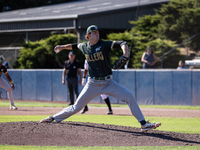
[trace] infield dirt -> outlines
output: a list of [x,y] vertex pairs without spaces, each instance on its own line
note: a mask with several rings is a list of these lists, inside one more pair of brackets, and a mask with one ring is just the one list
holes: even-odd
[[[200,134],[190,134],[170,132],[161,131],[157,130],[153,130],[146,133],[141,133],[139,128],[119,126],[103,124],[86,123],[78,122],[65,122],[57,123],[41,124],[37,122],[29,121],[31,122],[18,122],[0,123],[0,144],[13,145],[40,145],[45,146],[49,145],[62,146],[173,146],[196,145],[200,145]],[[145,117],[148,116],[171,117],[200,117],[200,110],[192,110],[170,109],[147,109],[142,108],[142,111]],[[0,115],[48,115],[56,113],[64,108],[50,107],[22,107],[16,111],[12,111],[7,107],[0,107]],[[99,107],[90,107],[89,110],[86,114],[105,114],[105,116],[107,112],[107,108]],[[113,108],[114,115],[131,115],[130,108],[117,108]],[[80,113],[76,115],[81,115]]]

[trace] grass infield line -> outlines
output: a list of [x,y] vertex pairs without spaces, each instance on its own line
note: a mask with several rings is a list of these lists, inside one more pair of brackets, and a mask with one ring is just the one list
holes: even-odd
[[163,147],[159,146],[139,146],[135,147],[131,146],[115,147],[88,147],[86,146],[82,147],[64,146],[23,146],[5,145],[0,145],[0,149],[3,150],[36,150],[178,150],[199,150],[200,148],[200,146],[167,146]]
[[[16,100],[15,103],[17,107],[66,107],[68,103],[69,102],[54,102],[48,101],[30,101]],[[200,106],[196,106],[182,105],[138,105],[142,108],[158,108],[175,109],[185,109],[196,110],[200,110]],[[5,100],[0,99],[0,107],[9,107],[10,105],[9,101],[4,99]],[[89,103],[88,106],[93,107],[107,107],[105,103],[96,103],[98,104],[93,103]],[[128,107],[128,105],[126,104],[115,104],[111,103],[112,107]]]
[[[200,124],[199,126],[200,121],[200,117],[196,118],[178,118],[160,117],[149,117],[146,119],[150,119],[151,122],[160,122],[163,124],[156,130],[184,133],[196,134],[200,134]],[[63,121],[82,122],[96,123],[103,124],[107,124],[123,126],[127,126],[140,128],[140,124],[137,121],[133,116],[120,116],[100,115],[88,115],[84,114],[86,115],[74,115]],[[0,118],[0,122],[13,122],[32,121],[38,121],[38,122],[42,119],[47,117],[48,116],[42,115],[22,115],[24,116],[19,115],[15,116],[16,115],[1,115]]]

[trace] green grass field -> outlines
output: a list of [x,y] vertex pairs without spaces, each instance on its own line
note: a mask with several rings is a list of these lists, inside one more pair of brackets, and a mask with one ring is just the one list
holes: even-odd
[[77,147],[67,146],[69,147],[61,146],[16,146],[0,145],[0,149],[3,150],[36,150],[199,150],[200,148],[200,146],[165,146],[167,147],[151,146],[152,147],[148,146],[144,147],[142,146],[134,147],[130,146],[124,147]]
[[[66,107],[66,103],[64,102],[59,103],[53,102],[54,103],[43,101],[34,102],[30,101],[16,101],[15,103],[17,107]],[[176,109],[183,109],[196,110],[200,110],[200,106],[196,106],[180,105],[140,105],[141,108],[159,108]],[[7,101],[3,100],[0,100],[0,107],[8,107],[10,105],[8,99]],[[106,104],[102,103],[104,104],[90,104],[89,102],[88,106],[93,107],[107,107]],[[112,104],[112,107],[128,107],[128,105],[126,104]]]
[[[77,149],[82,150],[119,150],[133,150],[131,149],[138,150],[177,150],[175,149],[184,150],[199,150],[200,146],[181,146],[159,147],[75,147],[65,146],[67,147],[59,146],[22,146],[4,145],[0,145],[0,150],[6,150],[10,149],[19,150],[31,149],[38,150],[44,149],[45,150],[60,150],[64,149],[77,150]],[[200,134],[200,117],[196,118],[179,118],[159,117],[147,117],[153,122],[158,122],[156,121],[162,122],[162,126],[157,129],[163,131],[168,131],[184,133],[196,134]],[[136,127],[140,127],[140,125],[137,121],[133,116],[124,116],[94,115],[74,115],[64,121],[86,122],[110,124],[114,125],[127,126]],[[11,116],[7,115],[0,115],[0,122],[35,121],[39,121],[48,116],[36,115]],[[23,102],[15,102],[16,106],[21,107],[63,107],[63,103],[59,103],[37,102]],[[145,106],[147,105],[139,107],[148,108],[162,108],[179,109],[183,109],[200,110],[200,106],[163,106],[159,105],[153,106],[155,105]],[[0,107],[9,107],[9,102],[7,101],[0,101]],[[89,106],[94,107],[106,107],[106,104],[89,104]],[[129,107],[126,105],[112,104],[112,107]]]
[[[149,117],[147,118],[151,120],[151,122],[161,122],[162,124],[158,129],[158,130],[165,131],[177,132],[181,133],[200,134],[200,118],[179,118],[159,117]],[[84,114],[86,115],[74,115],[64,121],[84,122],[95,123],[107,124],[123,126],[137,127],[140,128],[140,124],[137,121],[133,116],[126,116],[98,115],[88,115]],[[48,116],[40,115],[30,115],[18,116],[20,115],[15,116],[3,115],[0,118],[0,122],[12,122],[31,121],[38,121],[38,122],[42,119],[47,117]]]

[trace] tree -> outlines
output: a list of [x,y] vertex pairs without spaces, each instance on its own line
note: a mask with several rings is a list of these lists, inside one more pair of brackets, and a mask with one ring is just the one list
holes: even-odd
[[[127,42],[129,46],[132,38],[132,37],[131,33],[127,31],[126,31],[122,33],[112,33],[107,35],[107,40],[111,40],[114,41],[118,40],[121,41],[127,41]],[[121,49],[116,49],[112,51],[111,52],[111,66],[115,66],[114,65],[117,61],[119,58],[123,53]]]
[[[199,29],[200,24],[199,20],[200,16],[200,0],[172,0],[167,4],[163,4],[163,5],[160,10],[156,10],[157,15],[159,15],[161,19],[159,24],[158,27],[158,37],[162,38],[163,39],[169,39],[178,43],[181,43],[190,37],[199,32],[200,32],[200,27]],[[200,40],[200,36],[199,36],[188,42],[193,50],[198,51],[200,48],[200,42],[197,42]]]
[[[132,41],[133,45],[133,46],[130,53],[130,59],[128,67],[131,68],[142,68],[141,56],[146,50],[146,46],[151,46],[158,58],[174,47],[178,45],[174,42],[170,40],[158,38],[157,35],[158,31],[157,30],[160,23],[160,19],[162,16],[155,14],[157,15],[148,15],[141,17],[139,17],[137,21],[130,21],[130,22],[133,26],[131,30],[130,31],[126,31],[118,34],[116,33],[109,34],[107,37],[109,40],[124,40],[128,42],[129,48],[131,44]],[[166,68],[176,68],[177,66],[178,61],[184,57],[179,54],[178,49],[176,49],[171,53],[164,58],[163,59],[163,67]],[[122,55],[122,51],[119,49],[115,49],[117,50],[112,51],[113,55],[111,55],[112,59],[112,65],[114,65],[114,62]],[[160,68],[161,63],[159,62],[156,64],[157,68]]]
[[[68,53],[67,51],[63,51],[58,54],[57,55],[54,51],[54,47],[57,45],[60,45],[64,43],[75,43],[77,39],[76,35],[72,34],[68,34],[66,35],[53,35],[46,39],[40,40],[40,41],[24,43],[22,46],[24,47],[20,50],[19,57],[15,62],[13,66],[14,68],[23,69],[27,69],[46,68],[51,68],[49,69],[56,68],[63,68],[64,61],[68,59]],[[84,57],[80,50],[77,54],[77,57],[79,57],[83,63],[84,61]]]

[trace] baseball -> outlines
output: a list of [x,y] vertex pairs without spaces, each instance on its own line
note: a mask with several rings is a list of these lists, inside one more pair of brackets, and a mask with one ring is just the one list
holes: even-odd
[[54,50],[58,53],[59,51],[60,53],[60,49],[59,49]]

